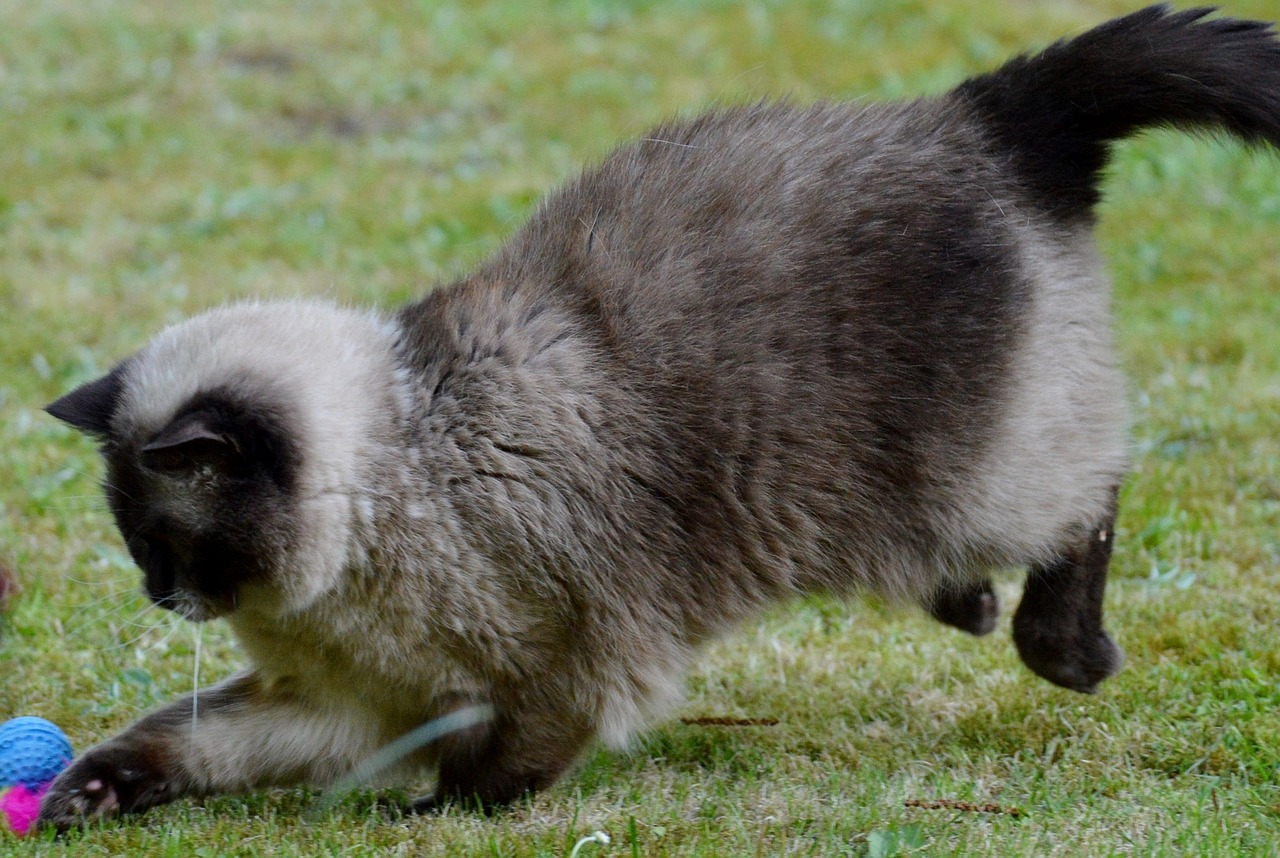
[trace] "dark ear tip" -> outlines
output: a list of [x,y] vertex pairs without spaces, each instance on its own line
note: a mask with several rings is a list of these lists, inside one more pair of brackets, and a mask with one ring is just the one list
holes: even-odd
[[65,423],[75,426],[75,420],[76,412],[73,406],[73,397],[77,391],[73,391],[44,406],[43,410],[51,416]]
[[46,406],[44,410],[53,417],[84,432],[104,437],[109,433],[110,421],[117,407],[123,387],[121,376],[123,363],[105,376],[80,386]]
[[63,422],[71,422],[72,411],[67,401],[70,394],[64,396],[45,405],[42,410],[51,416]]

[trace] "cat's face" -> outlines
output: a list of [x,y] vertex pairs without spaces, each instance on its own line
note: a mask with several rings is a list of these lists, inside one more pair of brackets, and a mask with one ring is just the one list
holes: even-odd
[[360,426],[355,406],[362,398],[352,371],[361,367],[360,348],[342,340],[354,332],[332,330],[325,314],[308,305],[255,305],[215,311],[166,331],[103,378],[80,387],[49,406],[50,414],[99,439],[106,463],[105,492],[123,540],[143,574],[143,589],[154,602],[197,622],[245,609],[269,616],[303,610],[320,595],[338,588],[348,561],[354,490],[352,475]]
[[154,603],[197,621],[231,613],[249,589],[278,589],[292,570],[281,567],[296,539],[295,514],[301,453],[289,430],[290,415],[275,401],[229,386],[197,392],[159,422],[122,418],[122,409],[130,399],[131,361],[126,361],[110,374],[63,397],[48,408],[53,415],[100,438],[106,465],[104,491],[124,542],[143,575],[143,589]]

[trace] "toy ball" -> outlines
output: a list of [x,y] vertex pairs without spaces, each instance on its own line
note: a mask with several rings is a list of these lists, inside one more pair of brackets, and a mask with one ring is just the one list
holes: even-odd
[[40,801],[49,784],[73,759],[73,749],[65,734],[53,723],[39,717],[25,716],[12,719],[0,726],[0,816],[15,833],[25,836],[38,816]]

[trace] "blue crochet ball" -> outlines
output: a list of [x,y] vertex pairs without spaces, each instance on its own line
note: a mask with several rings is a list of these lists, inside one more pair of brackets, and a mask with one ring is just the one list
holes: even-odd
[[71,744],[59,727],[44,719],[32,716],[24,716],[9,720],[0,726],[0,789],[20,784],[32,791],[51,781],[67,766],[74,756]]

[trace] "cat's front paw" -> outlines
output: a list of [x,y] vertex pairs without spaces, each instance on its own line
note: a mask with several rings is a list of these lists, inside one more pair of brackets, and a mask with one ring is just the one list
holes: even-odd
[[174,793],[170,781],[151,755],[123,744],[109,743],[87,752],[54,780],[42,801],[38,825],[64,830],[106,816],[122,812],[138,812],[170,799]]
[[999,614],[999,601],[992,584],[988,579],[962,588],[947,587],[936,592],[927,604],[927,609],[935,619],[976,636],[987,635],[996,628]]

